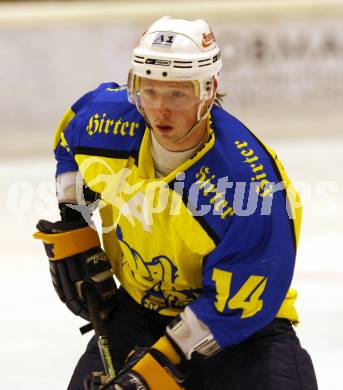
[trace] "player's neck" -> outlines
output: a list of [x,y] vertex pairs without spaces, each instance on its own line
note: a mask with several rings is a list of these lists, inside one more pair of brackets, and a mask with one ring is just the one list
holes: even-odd
[[[162,145],[161,145],[152,132],[150,146],[152,157],[154,163],[156,176],[159,177],[164,177],[166,176],[187,160],[196,154],[196,152],[202,148],[207,139],[203,135],[203,138],[193,147],[184,151],[171,151],[167,149]],[[206,134],[207,137],[207,131]]]

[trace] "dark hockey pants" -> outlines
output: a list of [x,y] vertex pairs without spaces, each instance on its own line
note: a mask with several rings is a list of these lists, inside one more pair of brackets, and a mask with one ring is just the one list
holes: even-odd
[[[237,346],[229,346],[210,358],[191,359],[182,367],[188,373],[187,389],[192,390],[317,390],[316,378],[310,356],[301,346],[292,326],[287,320],[275,319],[267,326]],[[137,345],[144,346],[150,346],[160,337],[164,334],[164,329],[171,319],[170,317],[162,316],[137,304],[122,288],[118,294],[119,307],[107,322],[108,329],[114,362],[117,370],[121,369],[129,352]],[[103,369],[95,337],[90,340],[85,352],[79,360],[67,390],[83,390],[83,378],[92,371],[102,371]]]

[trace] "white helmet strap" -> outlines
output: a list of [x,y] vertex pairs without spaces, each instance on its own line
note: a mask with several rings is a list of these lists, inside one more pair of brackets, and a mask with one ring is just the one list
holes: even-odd
[[[199,124],[208,116],[213,105],[216,91],[216,85],[214,82],[214,78],[212,83],[211,81],[211,91],[210,95],[211,97],[211,101],[209,105],[206,101],[209,99],[204,99],[200,102],[197,113],[197,117],[194,123],[184,136],[180,138],[173,142],[174,143],[176,144],[181,142],[191,136],[198,127]],[[207,107],[204,113],[202,113],[203,109],[203,108]]]

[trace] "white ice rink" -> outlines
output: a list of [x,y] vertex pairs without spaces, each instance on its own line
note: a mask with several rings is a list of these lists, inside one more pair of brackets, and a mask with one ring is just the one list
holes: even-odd
[[[57,219],[58,215],[53,190],[54,163],[52,159],[27,159],[21,160],[0,160],[0,190],[1,218],[0,253],[1,259],[0,290],[1,318],[0,389],[11,389],[60,390],[65,389],[74,366],[90,336],[81,336],[78,329],[84,322],[70,313],[58,299],[51,285],[47,261],[41,243],[32,239],[35,223],[39,218]],[[343,232],[342,218],[343,214],[343,173],[343,138],[311,140],[306,139],[287,143],[278,141],[271,144],[278,154],[293,181],[297,183],[303,198],[304,208],[302,233],[293,285],[299,292],[297,306],[302,321],[297,330],[303,345],[311,353],[316,369],[320,390],[342,390],[343,338],[343,258],[342,254]]]

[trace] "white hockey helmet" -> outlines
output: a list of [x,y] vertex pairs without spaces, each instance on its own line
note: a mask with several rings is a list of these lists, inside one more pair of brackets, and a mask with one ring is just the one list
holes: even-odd
[[[216,43],[215,37],[210,27],[204,20],[200,19],[193,21],[173,18],[166,16],[154,22],[151,26],[141,37],[138,45],[133,51],[128,83],[129,100],[144,114],[139,98],[140,77],[156,80],[179,81],[192,81],[195,86],[195,91],[201,103],[213,95],[214,85],[213,80],[218,78],[219,72],[222,66],[221,57],[221,52]],[[205,115],[199,106],[198,121]]]

